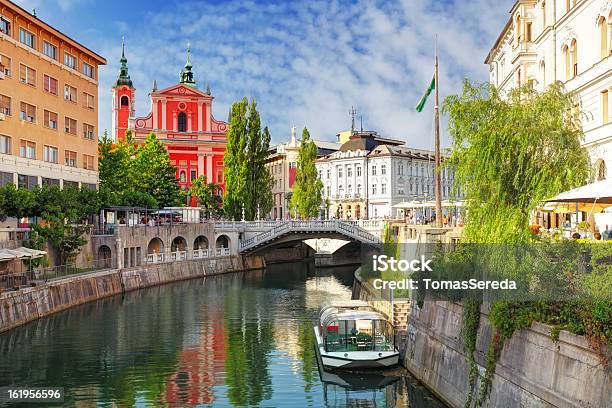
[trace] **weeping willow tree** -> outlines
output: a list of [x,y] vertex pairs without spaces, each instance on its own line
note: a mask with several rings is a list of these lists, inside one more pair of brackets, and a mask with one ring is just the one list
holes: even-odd
[[[515,90],[504,96],[491,84],[475,85],[466,80],[461,94],[447,97],[442,109],[449,117],[449,129],[453,142],[449,165],[454,168],[457,186],[461,186],[466,200],[467,220],[464,232],[464,241],[468,243],[495,243],[512,244],[529,242],[534,238],[529,229],[530,214],[543,201],[563,191],[583,184],[588,179],[590,166],[587,151],[580,145],[583,138],[578,110],[573,95],[565,93],[560,83],[553,84],[544,93],[537,93],[529,86]],[[462,337],[469,364],[468,381],[468,398],[464,406],[481,405],[489,393],[495,366],[505,342],[515,330],[529,326],[535,317],[534,304],[530,303],[496,301],[491,304],[489,316],[493,329],[493,335],[486,354],[486,372],[481,377],[474,357],[480,319],[481,298],[465,298],[463,304]],[[499,268],[504,273],[520,269],[509,261],[500,247],[485,246],[485,250],[477,253],[477,257],[468,249],[468,261],[475,259],[489,268]],[[479,394],[474,402],[473,393],[480,378]],[[460,259],[460,254],[449,254],[450,261]],[[451,267],[456,274],[462,264],[459,262]]]
[[449,130],[453,140],[450,164],[455,170],[455,180],[463,189],[466,200],[469,220],[466,224],[465,237],[468,242],[494,243],[511,243],[528,241],[531,235],[528,229],[530,214],[542,201],[568,189],[584,184],[589,175],[589,159],[586,151],[581,145],[583,134],[581,129],[579,113],[572,94],[565,93],[560,83],[553,84],[544,93],[538,93],[528,86],[514,90],[504,97],[490,84],[475,85],[466,80],[463,85],[463,94],[447,97],[442,108],[449,117]]

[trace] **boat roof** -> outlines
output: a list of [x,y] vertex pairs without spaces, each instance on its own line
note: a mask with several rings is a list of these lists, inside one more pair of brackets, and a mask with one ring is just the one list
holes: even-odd
[[320,318],[320,322],[324,327],[335,321],[375,320],[383,320],[387,321],[386,317],[380,313],[376,312],[368,302],[356,300],[357,301],[333,301],[326,304],[321,308]]

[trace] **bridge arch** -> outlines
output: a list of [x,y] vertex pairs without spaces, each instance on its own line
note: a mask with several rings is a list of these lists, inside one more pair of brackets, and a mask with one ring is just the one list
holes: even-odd
[[216,248],[229,248],[230,246],[231,241],[229,237],[227,235],[223,234],[221,235],[219,235],[216,239]]
[[162,253],[164,252],[164,244],[162,240],[158,237],[153,237],[149,242],[147,248],[147,254],[151,254]]
[[176,236],[173,240],[171,244],[171,252],[175,252],[179,251],[182,252],[187,250],[187,243],[185,239],[181,236]]
[[193,248],[194,250],[203,249],[207,249],[209,248],[209,244],[208,240],[205,236],[201,235],[199,235],[194,241]]

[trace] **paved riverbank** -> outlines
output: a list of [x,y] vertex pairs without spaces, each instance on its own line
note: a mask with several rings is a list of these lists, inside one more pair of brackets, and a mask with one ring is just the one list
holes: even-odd
[[26,323],[78,305],[125,292],[176,281],[261,268],[265,266],[262,258],[254,257],[229,256],[221,258],[199,259],[168,263],[145,265],[132,268],[116,269],[70,276],[32,287],[0,294],[0,332],[6,331]]

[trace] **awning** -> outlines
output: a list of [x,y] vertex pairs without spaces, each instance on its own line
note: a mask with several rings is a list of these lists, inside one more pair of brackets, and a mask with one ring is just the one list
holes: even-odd
[[607,208],[611,206],[611,204],[589,203],[556,202],[547,202],[540,210],[544,212],[552,212],[560,214],[580,212],[594,213],[598,213],[603,211]]
[[586,203],[595,203],[610,206],[612,205],[612,178],[599,181],[561,193],[558,195],[546,201],[549,202]]
[[16,249],[0,249],[0,261],[5,261],[15,259],[32,259],[39,258],[47,254],[45,251],[36,250],[24,247],[20,247]]

